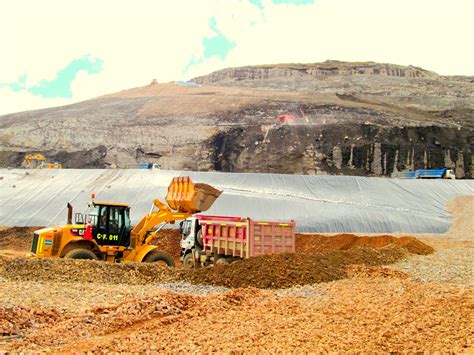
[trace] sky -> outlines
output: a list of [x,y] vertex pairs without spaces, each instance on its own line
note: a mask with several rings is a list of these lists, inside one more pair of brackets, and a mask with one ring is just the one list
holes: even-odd
[[155,78],[159,83],[186,80],[224,68],[249,65],[283,63],[313,63],[327,60],[358,61],[371,61],[417,66],[445,75],[474,75],[474,0],[132,0],[0,0],[0,115],[9,113],[69,104],[98,96],[148,84]]

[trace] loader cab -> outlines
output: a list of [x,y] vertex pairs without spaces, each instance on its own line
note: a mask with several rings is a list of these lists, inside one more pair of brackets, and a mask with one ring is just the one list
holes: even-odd
[[130,207],[125,204],[117,204],[101,202],[94,202],[93,206],[94,206],[93,212],[89,215],[91,220],[93,238],[99,245],[122,246],[129,246],[130,242],[130,233],[131,229],[130,220]]

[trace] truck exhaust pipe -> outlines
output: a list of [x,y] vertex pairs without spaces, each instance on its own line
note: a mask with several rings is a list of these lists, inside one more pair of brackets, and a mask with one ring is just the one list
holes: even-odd
[[72,220],[73,208],[72,206],[68,201],[67,206],[68,211],[67,220],[67,224],[72,224]]

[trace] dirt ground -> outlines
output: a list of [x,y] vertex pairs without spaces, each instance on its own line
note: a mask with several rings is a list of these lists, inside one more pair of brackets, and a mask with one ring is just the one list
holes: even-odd
[[[400,352],[473,352],[472,316],[474,309],[474,243],[474,196],[457,198],[450,206],[454,218],[452,227],[445,235],[423,236],[297,235],[297,253],[253,258],[230,265],[186,272],[179,268],[173,270],[154,264],[113,264],[84,260],[30,260],[0,253],[0,291],[2,298],[0,305],[0,351],[62,352],[67,351],[265,352],[367,351]],[[22,254],[28,251],[33,228],[0,229],[0,249]],[[177,259],[179,252],[177,231],[165,231],[156,243]]]

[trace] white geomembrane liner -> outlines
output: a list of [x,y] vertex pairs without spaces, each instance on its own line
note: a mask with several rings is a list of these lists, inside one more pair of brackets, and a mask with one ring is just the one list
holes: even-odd
[[267,174],[199,172],[129,169],[89,169],[30,170],[20,169],[0,169],[0,226],[45,226],[65,224],[67,215],[67,201],[72,204],[76,212],[82,212],[90,199],[91,192],[97,194],[96,201],[122,202],[131,205],[132,223],[136,223],[143,215],[149,212],[154,198],[164,201],[168,185],[174,176],[191,176],[194,182],[208,183],[224,192],[206,214],[241,216],[264,220],[283,221],[293,219],[297,222],[297,230],[301,232],[424,233],[445,233],[451,225],[451,216],[447,209],[448,201],[460,195],[474,195],[474,180],[410,180],[345,176],[315,176]]

